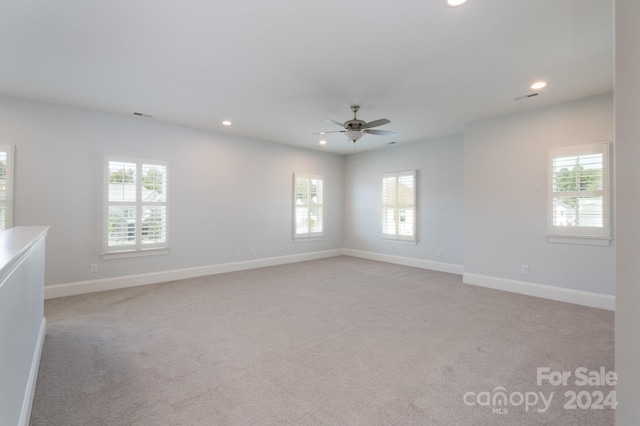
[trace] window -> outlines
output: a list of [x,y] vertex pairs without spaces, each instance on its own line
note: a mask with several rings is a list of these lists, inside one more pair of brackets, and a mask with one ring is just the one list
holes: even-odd
[[2,144],[4,145],[0,145],[0,231],[13,227],[13,145]]
[[105,171],[104,251],[105,256],[113,255],[148,254],[164,254],[168,246],[168,166],[166,162],[141,160],[107,155]]
[[302,175],[294,174],[294,183],[294,239],[302,239],[306,238],[319,237],[323,235],[323,178],[319,176]]
[[610,148],[608,143],[569,147],[549,151],[549,160],[548,233],[549,237],[566,237],[577,238],[610,239],[610,211],[609,188],[610,184],[609,159]]
[[416,170],[394,173],[384,173],[382,179],[382,237],[386,239],[403,241],[416,242]]

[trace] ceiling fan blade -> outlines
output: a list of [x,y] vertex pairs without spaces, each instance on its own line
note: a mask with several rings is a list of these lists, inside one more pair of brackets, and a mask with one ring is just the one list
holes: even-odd
[[386,119],[379,119],[365,124],[365,128],[371,128],[376,127],[390,123],[390,120]]
[[331,133],[342,133],[346,132],[346,130],[342,130],[340,131],[327,131],[312,133],[312,135],[321,135]]
[[365,129],[363,132],[370,134],[377,135],[388,136],[392,136],[396,134],[397,133],[393,131],[383,130],[373,130]]
[[330,123],[332,123],[344,128],[344,124],[341,122],[334,120],[330,119],[326,119],[324,120]]

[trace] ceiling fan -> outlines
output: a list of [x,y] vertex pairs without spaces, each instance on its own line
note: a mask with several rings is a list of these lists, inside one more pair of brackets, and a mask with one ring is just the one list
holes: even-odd
[[390,120],[385,118],[372,121],[368,123],[358,119],[356,115],[360,108],[357,104],[350,107],[354,114],[354,118],[343,123],[335,120],[326,119],[326,121],[337,125],[344,128],[344,130],[335,131],[319,132],[313,134],[345,133],[348,139],[354,142],[354,143],[366,134],[389,136],[395,135],[395,132],[386,130],[372,130],[373,127],[376,127],[390,123]]

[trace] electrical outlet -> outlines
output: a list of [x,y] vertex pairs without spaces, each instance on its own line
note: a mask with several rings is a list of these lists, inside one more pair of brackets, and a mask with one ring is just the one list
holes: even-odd
[[236,249],[236,256],[240,257],[241,255],[242,257],[242,249]]
[[529,273],[529,269],[528,265],[521,265],[521,274],[524,275],[528,275]]
[[93,273],[97,273],[98,271],[98,265],[97,263],[94,263],[90,264],[90,272]]
[[250,249],[251,255],[255,255],[255,253],[256,249],[254,248],[252,248]]
[[437,257],[441,257],[442,255],[442,251],[441,249],[437,249],[435,250],[436,254]]

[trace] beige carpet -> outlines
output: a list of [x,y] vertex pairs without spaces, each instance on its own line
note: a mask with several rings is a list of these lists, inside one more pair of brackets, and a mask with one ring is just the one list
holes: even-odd
[[[536,368],[547,367],[559,371],[614,369],[614,314],[610,312],[464,285],[460,276],[347,257],[333,258],[46,301],[47,330],[30,425],[521,425],[614,425],[612,409],[564,409],[567,390],[609,393],[610,386],[575,386],[573,376],[567,386],[536,385]],[[510,405],[477,405],[478,395],[502,387],[514,402]],[[518,398],[528,392],[553,396],[546,413],[542,402],[526,410]],[[508,409],[506,414],[493,413],[493,408]]]

